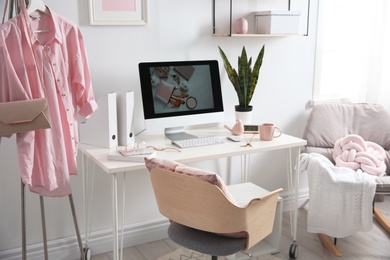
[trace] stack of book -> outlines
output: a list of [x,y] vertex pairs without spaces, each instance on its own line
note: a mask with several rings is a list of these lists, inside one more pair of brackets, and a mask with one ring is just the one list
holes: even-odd
[[146,149],[144,150],[138,151],[123,155],[116,150],[113,150],[109,152],[108,157],[107,155],[108,160],[124,161],[133,162],[144,162],[144,158],[154,158],[156,155],[156,150]]

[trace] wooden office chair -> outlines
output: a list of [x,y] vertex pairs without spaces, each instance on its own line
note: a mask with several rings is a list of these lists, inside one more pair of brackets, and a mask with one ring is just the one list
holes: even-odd
[[[386,154],[385,163],[387,167],[386,172],[386,176],[376,178],[376,194],[381,195],[390,194],[390,140],[389,136],[390,130],[390,116],[389,111],[379,105],[371,104],[347,104],[327,103],[314,106],[309,116],[303,138],[307,140],[307,145],[302,153],[318,153],[323,155],[329,159],[334,164],[333,155],[335,143],[338,139],[351,134],[359,135],[366,141],[371,141],[383,147]],[[336,245],[336,240],[332,243],[331,238],[324,234],[318,234],[325,247],[330,251],[337,256],[341,256],[341,252]],[[390,234],[390,224],[379,210],[374,206],[373,210],[375,218],[382,227]]]
[[[153,188],[160,213],[171,221],[168,231],[169,238],[176,243],[189,249],[205,254],[211,255],[213,260],[219,256],[225,256],[234,254],[238,252],[247,250],[263,239],[272,232],[278,198],[278,194],[282,189],[275,190],[257,198],[253,198],[246,206],[240,207],[235,204],[223,188],[209,182],[187,174],[183,172],[178,173],[173,170],[158,168],[149,168]],[[250,190],[263,189],[251,183],[240,184],[244,190]]]

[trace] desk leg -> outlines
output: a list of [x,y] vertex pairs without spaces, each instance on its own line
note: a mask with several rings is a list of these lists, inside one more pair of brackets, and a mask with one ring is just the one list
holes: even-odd
[[117,175],[118,174],[114,173],[111,175],[112,193],[112,200],[113,228],[113,258],[114,260],[118,260],[118,218],[117,214],[118,210],[117,185]]
[[124,228],[125,214],[126,196],[126,174],[124,171],[123,175],[122,188],[122,215],[121,232],[121,236],[120,255],[119,260],[123,260],[123,253],[124,235]]
[[294,175],[295,173],[295,192],[294,190],[295,198],[295,203],[294,207],[295,209],[294,215],[295,213],[294,222],[295,228],[294,233],[294,237],[296,241],[297,233],[297,227],[298,201],[298,196],[300,172],[300,164],[299,160],[300,156],[300,147],[298,147],[296,151],[295,168]]
[[241,155],[241,182],[244,183],[248,182],[249,176],[249,172],[250,158],[250,154],[243,154],[245,155]]
[[297,227],[298,195],[300,166],[299,164],[300,146],[296,150],[295,171],[291,161],[293,161],[291,148],[288,149],[288,163],[289,171],[288,175],[289,193],[294,193],[293,212],[290,209],[290,219],[291,231],[293,239],[292,245],[290,246],[289,255],[291,259],[297,259],[298,249],[296,242],[297,238]]

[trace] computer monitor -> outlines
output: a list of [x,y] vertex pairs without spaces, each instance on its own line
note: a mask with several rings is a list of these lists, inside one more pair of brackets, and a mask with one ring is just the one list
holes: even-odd
[[197,125],[215,123],[224,121],[224,113],[218,61],[214,60],[197,60],[195,61],[172,61],[150,62],[141,62],[139,65],[139,71],[145,126],[147,131],[164,131],[166,136],[172,140],[177,140],[193,138],[195,136],[188,135],[185,131],[185,127]]

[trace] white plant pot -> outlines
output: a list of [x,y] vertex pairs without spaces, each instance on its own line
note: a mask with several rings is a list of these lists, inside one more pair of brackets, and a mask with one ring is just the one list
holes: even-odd
[[245,111],[243,112],[239,111],[235,111],[236,120],[240,119],[244,125],[248,125],[252,124],[252,119],[253,111]]

